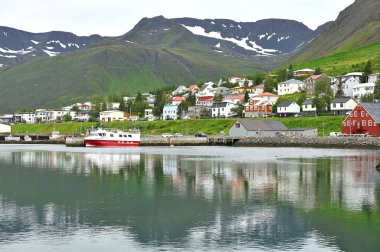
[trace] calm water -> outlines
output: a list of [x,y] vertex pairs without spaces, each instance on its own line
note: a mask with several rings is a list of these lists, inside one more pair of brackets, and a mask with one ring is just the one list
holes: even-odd
[[217,147],[185,147],[114,149],[68,148],[61,146],[0,145],[0,251],[174,251],[223,251],[241,250],[250,251],[380,251],[380,173],[374,168],[380,161],[380,151],[303,149],[299,148],[239,148]]

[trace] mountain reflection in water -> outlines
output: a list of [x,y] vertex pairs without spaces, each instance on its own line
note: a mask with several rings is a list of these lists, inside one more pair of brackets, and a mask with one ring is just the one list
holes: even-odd
[[[115,250],[154,250],[158,248],[170,250],[215,250],[226,249],[285,250],[374,251],[379,247],[380,223],[379,203],[380,191],[380,174],[373,168],[379,163],[380,157],[376,151],[368,151],[368,155],[309,158],[280,158],[268,161],[252,162],[232,162],[205,155],[200,157],[187,154],[131,153],[70,152],[66,151],[0,151],[0,248],[12,250],[29,246],[29,251],[48,251],[52,246],[63,251],[81,247],[102,250],[102,241],[108,241]],[[102,237],[94,244],[92,239],[97,236]],[[237,147],[229,150],[239,153]]]

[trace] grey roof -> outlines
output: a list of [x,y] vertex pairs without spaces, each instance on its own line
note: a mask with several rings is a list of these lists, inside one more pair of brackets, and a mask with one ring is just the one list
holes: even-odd
[[331,103],[345,103],[352,99],[353,98],[346,97],[342,97],[344,98],[338,98],[334,99]]
[[377,123],[380,123],[380,103],[361,103],[361,104],[366,110],[373,118]]
[[227,102],[221,102],[219,103],[214,103],[212,104],[212,108],[213,108],[227,107]]
[[278,84],[297,84],[301,85],[302,84],[306,84],[302,81],[294,79],[290,79],[290,80],[285,81]]
[[314,102],[310,99],[306,99],[303,103],[305,105],[312,105],[313,103]]
[[287,130],[287,129],[283,123],[279,121],[259,120],[239,120],[239,121],[244,128],[249,131],[255,130],[270,131],[278,131]]
[[278,107],[287,107],[291,105],[294,101],[288,100],[289,101],[284,101],[279,104]]

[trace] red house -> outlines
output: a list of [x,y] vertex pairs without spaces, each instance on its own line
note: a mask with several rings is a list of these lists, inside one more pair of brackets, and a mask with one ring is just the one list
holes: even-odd
[[368,134],[374,136],[380,137],[380,103],[359,103],[350,113],[347,117],[342,124],[342,133],[347,134]]

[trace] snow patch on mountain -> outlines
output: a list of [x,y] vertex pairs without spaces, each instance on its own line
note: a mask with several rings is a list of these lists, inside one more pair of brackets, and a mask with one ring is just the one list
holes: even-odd
[[7,32],[3,32],[4,36],[7,37]]
[[17,58],[17,56],[13,55],[6,55],[0,54],[0,57],[7,58]]
[[215,47],[220,48],[221,47],[221,43],[217,43],[219,44],[215,45]]
[[276,36],[276,33],[272,33],[271,35],[267,37],[267,40],[270,40],[275,34]]
[[126,40],[126,43],[133,44],[139,44],[137,43],[132,41]]
[[19,50],[11,50],[7,48],[3,49],[5,48],[0,48],[0,52],[3,53],[12,54],[16,54],[23,55],[28,54],[32,52],[32,50],[23,50],[25,49]]
[[258,36],[260,40],[268,35],[266,34],[262,34],[264,35],[258,35]]
[[30,40],[30,41],[36,45],[40,43],[38,41]]
[[207,33],[203,27],[197,26],[193,27],[182,25],[191,32],[196,35],[213,38],[217,39],[231,42],[235,44],[244,49],[256,52],[260,54],[267,55],[271,55],[271,53],[274,53],[278,51],[274,49],[265,49],[260,46],[256,44],[256,41],[249,41],[249,36],[240,40],[233,38],[226,38],[222,37],[220,32],[218,32],[212,31]]
[[52,57],[56,56],[60,54],[59,52],[55,52],[46,50],[42,50],[51,57]]
[[62,43],[58,40],[53,40],[45,43],[48,44],[53,44],[51,43],[59,44],[62,48],[66,49],[66,45]]

